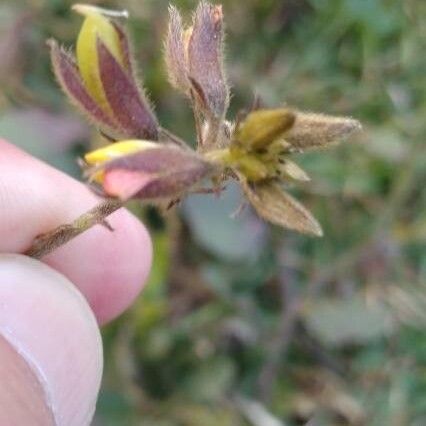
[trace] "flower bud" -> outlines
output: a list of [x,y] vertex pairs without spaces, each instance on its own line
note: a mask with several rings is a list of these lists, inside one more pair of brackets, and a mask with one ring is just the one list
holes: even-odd
[[201,102],[200,106],[206,116],[210,116],[215,119],[220,119],[224,117],[229,105],[229,88],[226,79],[223,63],[223,41],[224,37],[223,22],[223,14],[221,5],[213,5],[205,1],[201,1],[198,6],[194,16],[193,28],[188,43],[188,59],[189,71],[192,82]]
[[199,4],[194,15],[192,26],[184,29],[181,17],[177,9],[171,5],[169,9],[170,18],[168,32],[165,44],[165,52],[168,75],[172,85],[180,90],[195,101],[197,107],[209,121],[218,122],[224,118],[229,105],[229,89],[226,79],[223,63],[223,50],[224,38],[222,5],[213,5],[203,0]]
[[295,120],[295,116],[293,112],[285,108],[278,109],[263,109],[254,111],[248,114],[244,121],[237,127],[234,137],[234,141],[254,151],[268,147],[273,141],[280,137],[293,126]]
[[157,140],[159,136],[158,124],[144,93],[137,84],[130,54],[131,49],[127,35],[118,23],[107,18],[125,15],[123,13],[104,10],[93,6],[83,5],[76,5],[72,9],[84,15],[85,19],[78,37],[76,51],[76,64],[73,57],[58,47],[54,41],[50,41],[51,53],[53,68],[59,83],[74,104],[84,111],[100,128],[103,132],[116,139],[138,138],[142,139]]
[[149,200],[179,197],[183,193],[188,191],[215,170],[214,166],[195,153],[172,145],[159,144],[146,141],[133,141],[120,142],[90,153],[85,158],[88,163],[96,165],[92,171],[91,179],[96,181],[102,185],[105,195],[122,199],[136,198],[145,200]]

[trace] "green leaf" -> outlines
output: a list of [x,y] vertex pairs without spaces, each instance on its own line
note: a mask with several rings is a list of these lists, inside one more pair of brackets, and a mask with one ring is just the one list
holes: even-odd
[[364,344],[392,333],[394,326],[391,315],[383,305],[376,304],[369,306],[363,301],[361,297],[357,296],[351,299],[345,300],[319,300],[308,309],[305,315],[305,322],[309,330],[325,344],[333,346],[339,346],[353,343],[360,344]]
[[198,244],[220,258],[231,262],[240,261],[256,258],[263,249],[265,233],[265,227],[251,215],[249,211],[244,211],[235,219],[231,217],[242,201],[240,193],[236,185],[229,185],[228,189],[224,191],[219,200],[214,196],[194,196],[185,201],[184,208],[184,213],[189,225]]

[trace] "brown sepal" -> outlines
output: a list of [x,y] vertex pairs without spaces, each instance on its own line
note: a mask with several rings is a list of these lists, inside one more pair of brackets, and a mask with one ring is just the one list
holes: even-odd
[[291,129],[284,136],[285,141],[298,150],[302,151],[319,148],[324,148],[336,143],[340,140],[349,136],[362,128],[360,122],[354,119],[345,117],[337,117],[320,114],[297,112],[295,122]]
[[186,94],[188,94],[190,87],[188,76],[189,71],[187,61],[187,56],[184,39],[184,32],[182,23],[182,19],[178,10],[174,6],[170,5],[169,10],[169,21],[168,32],[165,43],[165,57],[169,80],[172,85]]
[[134,65],[132,58],[131,46],[129,42],[129,37],[127,32],[125,28],[119,23],[117,21],[111,20],[110,22],[114,27],[119,37],[120,46],[121,46],[120,50],[122,54],[122,58],[128,74],[134,78],[136,78],[135,72]]
[[255,184],[249,183],[245,181],[241,181],[244,193],[259,215],[261,217],[267,221],[277,225],[303,233],[319,237],[323,235],[321,227],[316,220],[308,210],[290,195],[283,190],[280,185],[272,181]]
[[73,57],[63,49],[59,47],[56,41],[52,39],[47,42],[50,48],[51,58],[54,73],[59,84],[69,99],[77,108],[88,116],[90,120],[94,122],[101,130],[108,134],[121,133],[122,129],[113,119],[100,108],[96,102],[87,91],[78,70]]
[[222,5],[212,5],[206,1],[201,1],[197,8],[194,18],[193,28],[188,47],[188,54],[189,70],[191,78],[201,87],[206,99],[208,110],[202,111],[207,115],[215,118],[220,119],[225,115],[229,105],[229,90],[224,73],[223,64],[223,37],[224,39]]
[[137,86],[131,75],[127,74],[123,68],[117,61],[102,41],[98,37],[97,42],[100,76],[106,97],[113,112],[114,117],[124,129],[124,137],[154,140],[158,140],[158,124],[154,115],[147,101]]

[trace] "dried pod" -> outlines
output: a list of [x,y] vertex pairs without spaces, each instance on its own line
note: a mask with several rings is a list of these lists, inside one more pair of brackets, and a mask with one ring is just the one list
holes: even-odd
[[339,142],[339,140],[349,136],[362,128],[360,122],[351,118],[331,116],[320,114],[297,112],[295,122],[291,129],[285,134],[285,141],[295,148],[301,151],[318,148],[325,148],[332,144]]
[[290,195],[281,189],[279,184],[272,182],[267,182],[252,184],[242,181],[243,189],[248,199],[260,216],[271,223],[303,233],[319,237],[323,235],[321,227],[309,211]]
[[223,19],[222,6],[218,5],[212,5],[204,1],[201,1],[195,13],[192,32],[189,40],[188,49],[188,59],[189,71],[192,83],[198,96],[201,100],[200,105],[205,115],[216,119],[220,119],[224,117],[229,105],[229,91],[223,67]]
[[[137,199],[151,200],[177,197],[188,191],[215,170],[214,166],[195,153],[172,145],[154,144],[142,140],[137,148],[137,141],[125,141],[128,145],[125,149],[135,149],[133,154],[119,156],[109,161],[97,163],[91,175],[101,182],[105,195],[122,199],[139,198]],[[92,159],[105,159],[111,158],[109,152],[102,158],[102,152],[94,153]]]

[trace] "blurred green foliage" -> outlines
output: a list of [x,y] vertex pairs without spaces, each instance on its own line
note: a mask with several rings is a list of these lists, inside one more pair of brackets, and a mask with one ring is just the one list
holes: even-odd
[[[232,113],[250,105],[256,93],[266,105],[275,106],[285,102],[300,109],[354,116],[363,122],[365,130],[358,138],[327,153],[318,152],[299,159],[314,181],[295,191],[321,222],[326,235],[323,239],[312,239],[264,225],[248,208],[232,219],[241,202],[239,191],[230,186],[221,199],[196,195],[163,219],[155,210],[131,206],[151,227],[156,255],[150,281],[132,310],[104,330],[106,369],[95,425],[193,426],[234,425],[274,426],[285,425],[365,425],[420,426],[426,424],[426,249],[426,152],[426,1],[415,0],[223,0],[227,29],[228,70],[234,93]],[[72,46],[81,20],[68,12],[72,1],[52,0],[1,1],[0,12],[0,135],[69,173],[79,175],[73,161],[96,136],[66,102],[54,82],[44,41],[51,36]],[[170,90],[163,67],[162,46],[167,19],[167,0],[110,0],[101,4],[130,10],[130,26],[142,74],[162,123],[191,143],[194,136],[191,115],[185,100]],[[196,0],[175,0],[188,18]]]

